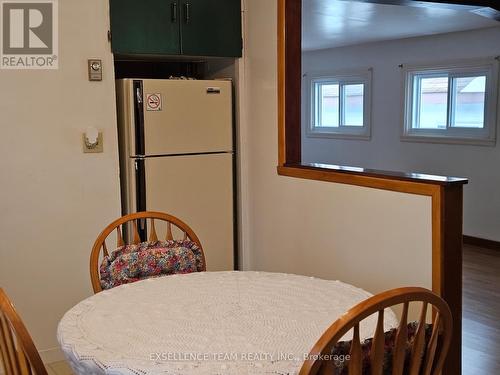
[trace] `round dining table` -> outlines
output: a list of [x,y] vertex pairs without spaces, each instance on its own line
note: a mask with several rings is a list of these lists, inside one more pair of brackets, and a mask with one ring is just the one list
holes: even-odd
[[[306,355],[325,330],[338,318],[357,303],[371,296],[368,292],[343,282],[296,275],[260,272],[235,272],[205,272],[159,277],[124,285],[98,293],[79,303],[65,314],[58,327],[58,340],[69,363],[76,374],[95,375],[112,374],[157,375],[220,375],[297,374]],[[361,325],[361,337],[372,337],[376,323],[374,315]],[[385,313],[385,327],[395,327],[398,323],[393,313]]]

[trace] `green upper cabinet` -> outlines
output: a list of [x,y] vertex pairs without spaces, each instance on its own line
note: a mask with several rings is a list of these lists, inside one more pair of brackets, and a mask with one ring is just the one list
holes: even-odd
[[114,53],[119,54],[180,54],[180,44],[179,9],[178,2],[174,0],[110,0],[110,4],[112,47]]
[[242,49],[241,12],[240,0],[192,0],[181,2],[182,6],[181,34],[182,40],[182,53],[187,55],[208,56],[228,56],[241,57]]
[[110,0],[112,47],[114,53],[120,55],[174,55],[197,56],[235,57],[241,57],[242,53],[241,10],[240,0]]

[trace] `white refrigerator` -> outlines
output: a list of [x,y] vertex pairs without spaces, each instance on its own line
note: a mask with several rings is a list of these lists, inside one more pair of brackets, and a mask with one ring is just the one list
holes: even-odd
[[[235,265],[234,216],[234,161],[233,140],[232,85],[230,81],[134,79],[117,80],[117,93],[120,159],[120,172],[122,196],[122,209],[124,214],[142,211],[163,211],[178,217],[189,225],[199,237],[204,250],[208,271],[233,270]],[[144,224],[141,230],[143,239],[147,234],[147,228]]]

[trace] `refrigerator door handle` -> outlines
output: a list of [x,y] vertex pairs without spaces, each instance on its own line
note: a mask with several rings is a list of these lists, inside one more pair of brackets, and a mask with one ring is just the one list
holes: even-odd
[[142,92],[140,88],[137,88],[136,91],[136,96],[137,102],[138,104],[142,104],[143,102]]

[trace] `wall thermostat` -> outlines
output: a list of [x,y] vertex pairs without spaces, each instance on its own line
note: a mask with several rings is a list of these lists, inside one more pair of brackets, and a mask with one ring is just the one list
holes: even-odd
[[102,81],[102,60],[96,59],[89,59],[88,62],[88,67],[89,81]]

